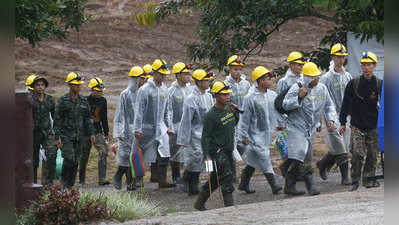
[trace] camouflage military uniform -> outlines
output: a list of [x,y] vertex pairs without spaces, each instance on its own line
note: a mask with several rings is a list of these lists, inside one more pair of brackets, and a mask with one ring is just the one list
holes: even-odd
[[61,175],[61,182],[64,187],[68,188],[73,186],[75,181],[78,165],[80,161],[82,140],[84,129],[87,129],[88,136],[94,135],[93,123],[88,103],[86,99],[79,95],[77,99],[73,99],[69,93],[67,93],[58,100],[56,106],[54,125],[55,137],[56,139],[60,138],[62,146],[62,155],[64,159]]
[[56,148],[54,142],[54,134],[51,123],[50,118],[50,114],[52,118],[54,118],[55,104],[54,98],[52,96],[45,94],[43,100],[41,102],[36,94],[32,93],[33,105],[32,111],[34,128],[33,133],[33,154],[34,176],[34,182],[37,183],[37,171],[39,164],[40,145],[45,150],[45,154],[47,159],[45,163],[43,163],[42,178],[42,183],[49,184],[47,183],[52,183],[55,174],[56,156]]
[[351,171],[352,182],[360,181],[361,174],[362,170],[362,167],[364,164],[362,184],[364,185],[368,184],[366,178],[375,176],[377,160],[378,143],[378,139],[377,128],[367,132],[363,132],[359,129],[355,127],[352,127],[351,134],[352,140],[350,150],[352,155],[351,164],[352,164]]

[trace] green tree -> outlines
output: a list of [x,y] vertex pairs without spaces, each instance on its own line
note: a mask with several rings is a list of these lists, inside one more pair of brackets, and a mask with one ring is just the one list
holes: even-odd
[[15,32],[16,38],[19,38],[23,40],[28,40],[32,47],[35,47],[37,43],[46,39],[52,36],[54,36],[59,39],[66,39],[68,31],[72,28],[78,32],[82,24],[86,22],[90,17],[84,13],[86,8],[85,4],[87,0],[16,0],[15,17]]
[[[320,46],[332,45],[338,42],[345,43],[346,32],[353,32],[363,40],[367,40],[373,36],[383,43],[384,27],[384,0],[242,0],[238,1],[232,0],[171,0],[160,3],[155,7],[147,7],[145,12],[136,16],[142,19],[135,21],[140,24],[153,26],[154,21],[159,22],[168,16],[181,13],[183,9],[194,9],[200,13],[200,20],[196,31],[200,41],[188,45],[188,54],[191,59],[210,68],[222,69],[227,58],[233,54],[243,54],[245,60],[248,56],[256,54],[260,51],[267,41],[268,37],[287,21],[303,17],[315,16],[335,23],[335,25],[321,41]],[[328,67],[328,48],[321,47],[317,50],[306,54],[311,56],[319,64],[324,68]]]

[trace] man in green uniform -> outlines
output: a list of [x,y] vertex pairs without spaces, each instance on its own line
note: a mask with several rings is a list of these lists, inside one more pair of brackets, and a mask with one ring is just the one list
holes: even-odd
[[234,204],[232,192],[234,191],[233,182],[233,168],[232,166],[234,162],[233,156],[235,132],[235,127],[238,123],[239,117],[237,109],[237,105],[230,103],[230,96],[231,90],[224,82],[218,81],[212,85],[211,92],[216,99],[216,104],[209,110],[205,116],[201,142],[204,156],[207,161],[213,161],[216,166],[211,173],[210,182],[211,190],[209,190],[209,181],[205,183],[202,187],[198,197],[194,204],[194,208],[201,211],[206,210],[204,205],[210,195],[210,191],[215,191],[220,183],[223,196],[224,206],[226,207],[235,205]]
[[53,97],[45,93],[45,90],[48,86],[48,81],[43,77],[35,76],[30,86],[34,92],[32,92],[33,106],[32,111],[34,127],[33,134],[34,145],[33,146],[34,183],[37,183],[37,170],[39,165],[40,145],[45,151],[46,160],[43,164],[42,175],[42,184],[52,184],[54,177],[55,173],[56,157],[56,150],[54,142],[54,131],[53,133],[51,118],[54,118],[55,106],[55,102]]
[[81,153],[82,137],[85,128],[90,137],[92,146],[95,142],[95,138],[92,118],[90,114],[90,109],[87,100],[83,96],[79,95],[81,88],[81,84],[83,84],[82,77],[76,73],[72,72],[68,74],[65,82],[69,87],[69,92],[63,96],[58,100],[56,105],[54,125],[55,136],[55,140],[57,147],[62,149],[62,155],[64,159],[61,174],[61,182],[64,188],[69,188],[74,185]]

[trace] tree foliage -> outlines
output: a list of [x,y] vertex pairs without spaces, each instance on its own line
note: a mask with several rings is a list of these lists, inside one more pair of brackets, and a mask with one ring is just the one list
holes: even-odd
[[90,17],[84,13],[86,7],[85,4],[87,0],[16,0],[15,17],[15,32],[16,38],[20,38],[24,40],[28,40],[33,48],[39,42],[53,36],[60,39],[66,39],[67,32],[71,29],[78,31],[82,24],[86,22]]
[[233,54],[245,55],[244,60],[251,55],[257,54],[263,47],[272,33],[276,31],[286,22],[301,17],[315,16],[335,23],[335,25],[321,41],[318,49],[307,54],[324,67],[328,67],[328,60],[324,57],[328,56],[325,46],[330,46],[338,42],[346,43],[346,32],[353,32],[363,41],[375,36],[377,40],[383,43],[384,27],[384,0],[242,0],[238,1],[232,0],[171,0],[162,2],[155,7],[146,7],[146,12],[138,15],[142,17],[143,21],[138,23],[143,25],[148,24],[154,24],[155,19],[158,23],[168,16],[181,13],[183,9],[193,9],[198,11],[200,15],[199,25],[196,30],[200,41],[188,45],[188,53],[191,60],[198,62],[208,67],[222,69],[228,57]]

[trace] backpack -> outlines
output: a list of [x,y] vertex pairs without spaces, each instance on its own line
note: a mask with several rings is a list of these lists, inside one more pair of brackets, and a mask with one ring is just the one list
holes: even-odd
[[[284,99],[290,88],[289,88],[283,92],[280,93],[276,98],[274,102],[274,106],[277,111],[282,114],[289,114],[289,113],[294,110],[288,110],[290,111],[285,110],[282,105],[283,105],[283,103]],[[302,84],[299,82],[297,82],[299,88],[302,88]]]

